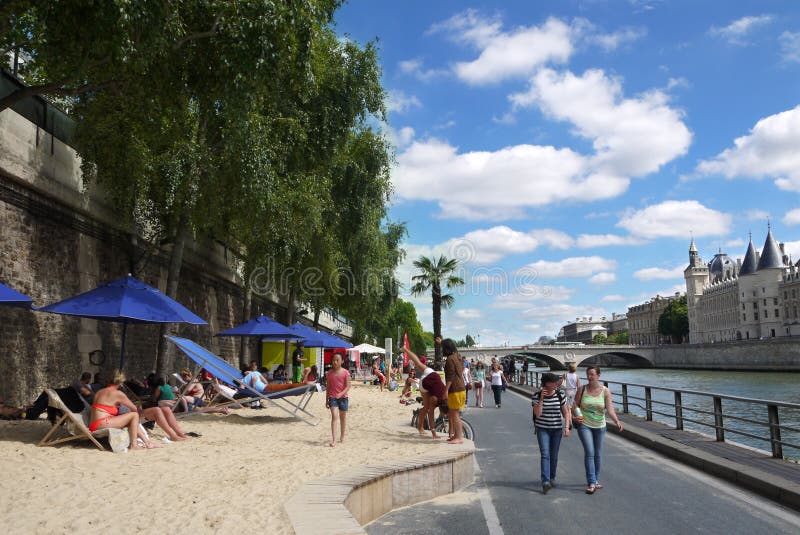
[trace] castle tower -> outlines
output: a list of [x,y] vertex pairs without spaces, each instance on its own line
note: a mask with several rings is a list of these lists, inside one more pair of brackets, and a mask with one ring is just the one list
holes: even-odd
[[698,343],[701,339],[698,331],[697,310],[697,304],[703,292],[703,290],[709,283],[709,271],[708,266],[704,265],[692,238],[689,250],[689,264],[684,271],[684,275],[687,291],[686,291],[689,326],[689,343]]

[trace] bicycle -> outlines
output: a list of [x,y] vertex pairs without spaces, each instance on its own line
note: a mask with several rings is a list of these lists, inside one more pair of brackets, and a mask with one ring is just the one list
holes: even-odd
[[[447,402],[438,405],[439,414],[434,423],[435,431],[443,435],[449,434],[449,420],[447,415],[448,409]],[[465,439],[474,441],[475,433],[474,429],[470,423],[462,417],[461,419],[462,425],[463,435]],[[419,420],[419,415],[422,411],[422,407],[412,410],[411,426],[416,428]],[[429,431],[429,426],[427,420],[423,424],[424,429]],[[422,398],[419,397],[415,400],[419,403],[422,403]]]

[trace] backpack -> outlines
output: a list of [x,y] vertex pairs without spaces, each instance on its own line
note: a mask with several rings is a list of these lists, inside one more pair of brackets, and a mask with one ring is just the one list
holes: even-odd
[[[559,388],[560,389],[556,389],[556,391],[559,401],[559,405],[565,404],[564,403],[566,398],[565,397],[563,391]],[[533,406],[532,408],[532,420],[535,427],[536,418],[535,413],[533,410]],[[533,397],[532,395],[532,399],[533,401]]]

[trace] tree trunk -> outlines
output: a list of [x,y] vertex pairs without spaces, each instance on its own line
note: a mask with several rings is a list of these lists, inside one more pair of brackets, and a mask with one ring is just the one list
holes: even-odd
[[[179,220],[171,256],[167,280],[166,295],[172,299],[176,299],[185,244],[187,236],[188,226],[187,218],[183,215]],[[172,366],[173,353],[172,346],[165,338],[165,336],[174,334],[174,324],[165,323],[161,325],[156,362],[156,373],[158,377],[166,378]]]
[[440,369],[442,361],[442,350],[441,343],[437,341],[437,338],[441,338],[441,288],[435,283],[432,288],[433,318],[434,340],[434,344],[435,354],[434,361],[436,369]]
[[313,326],[314,330],[319,330],[319,319],[321,312],[321,307],[315,307],[314,310],[314,315]]
[[[248,321],[251,315],[252,301],[252,294],[248,280],[246,280],[245,283],[243,305],[243,321]],[[251,337],[246,336],[242,336],[240,342],[240,365],[246,365],[250,362]]]
[[[294,323],[296,289],[292,286],[289,291],[286,313],[286,325],[289,326]],[[285,341],[284,360],[284,365],[287,372],[292,369],[290,367],[291,363],[290,356],[291,342],[288,340]]]

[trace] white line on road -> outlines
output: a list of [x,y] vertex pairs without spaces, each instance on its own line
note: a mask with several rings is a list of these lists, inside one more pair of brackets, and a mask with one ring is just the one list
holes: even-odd
[[480,501],[485,520],[488,528],[489,535],[505,535],[500,523],[499,518],[493,504],[487,487],[483,482],[481,470],[477,460],[477,455],[473,455],[474,463],[474,470],[476,478],[476,488]]

